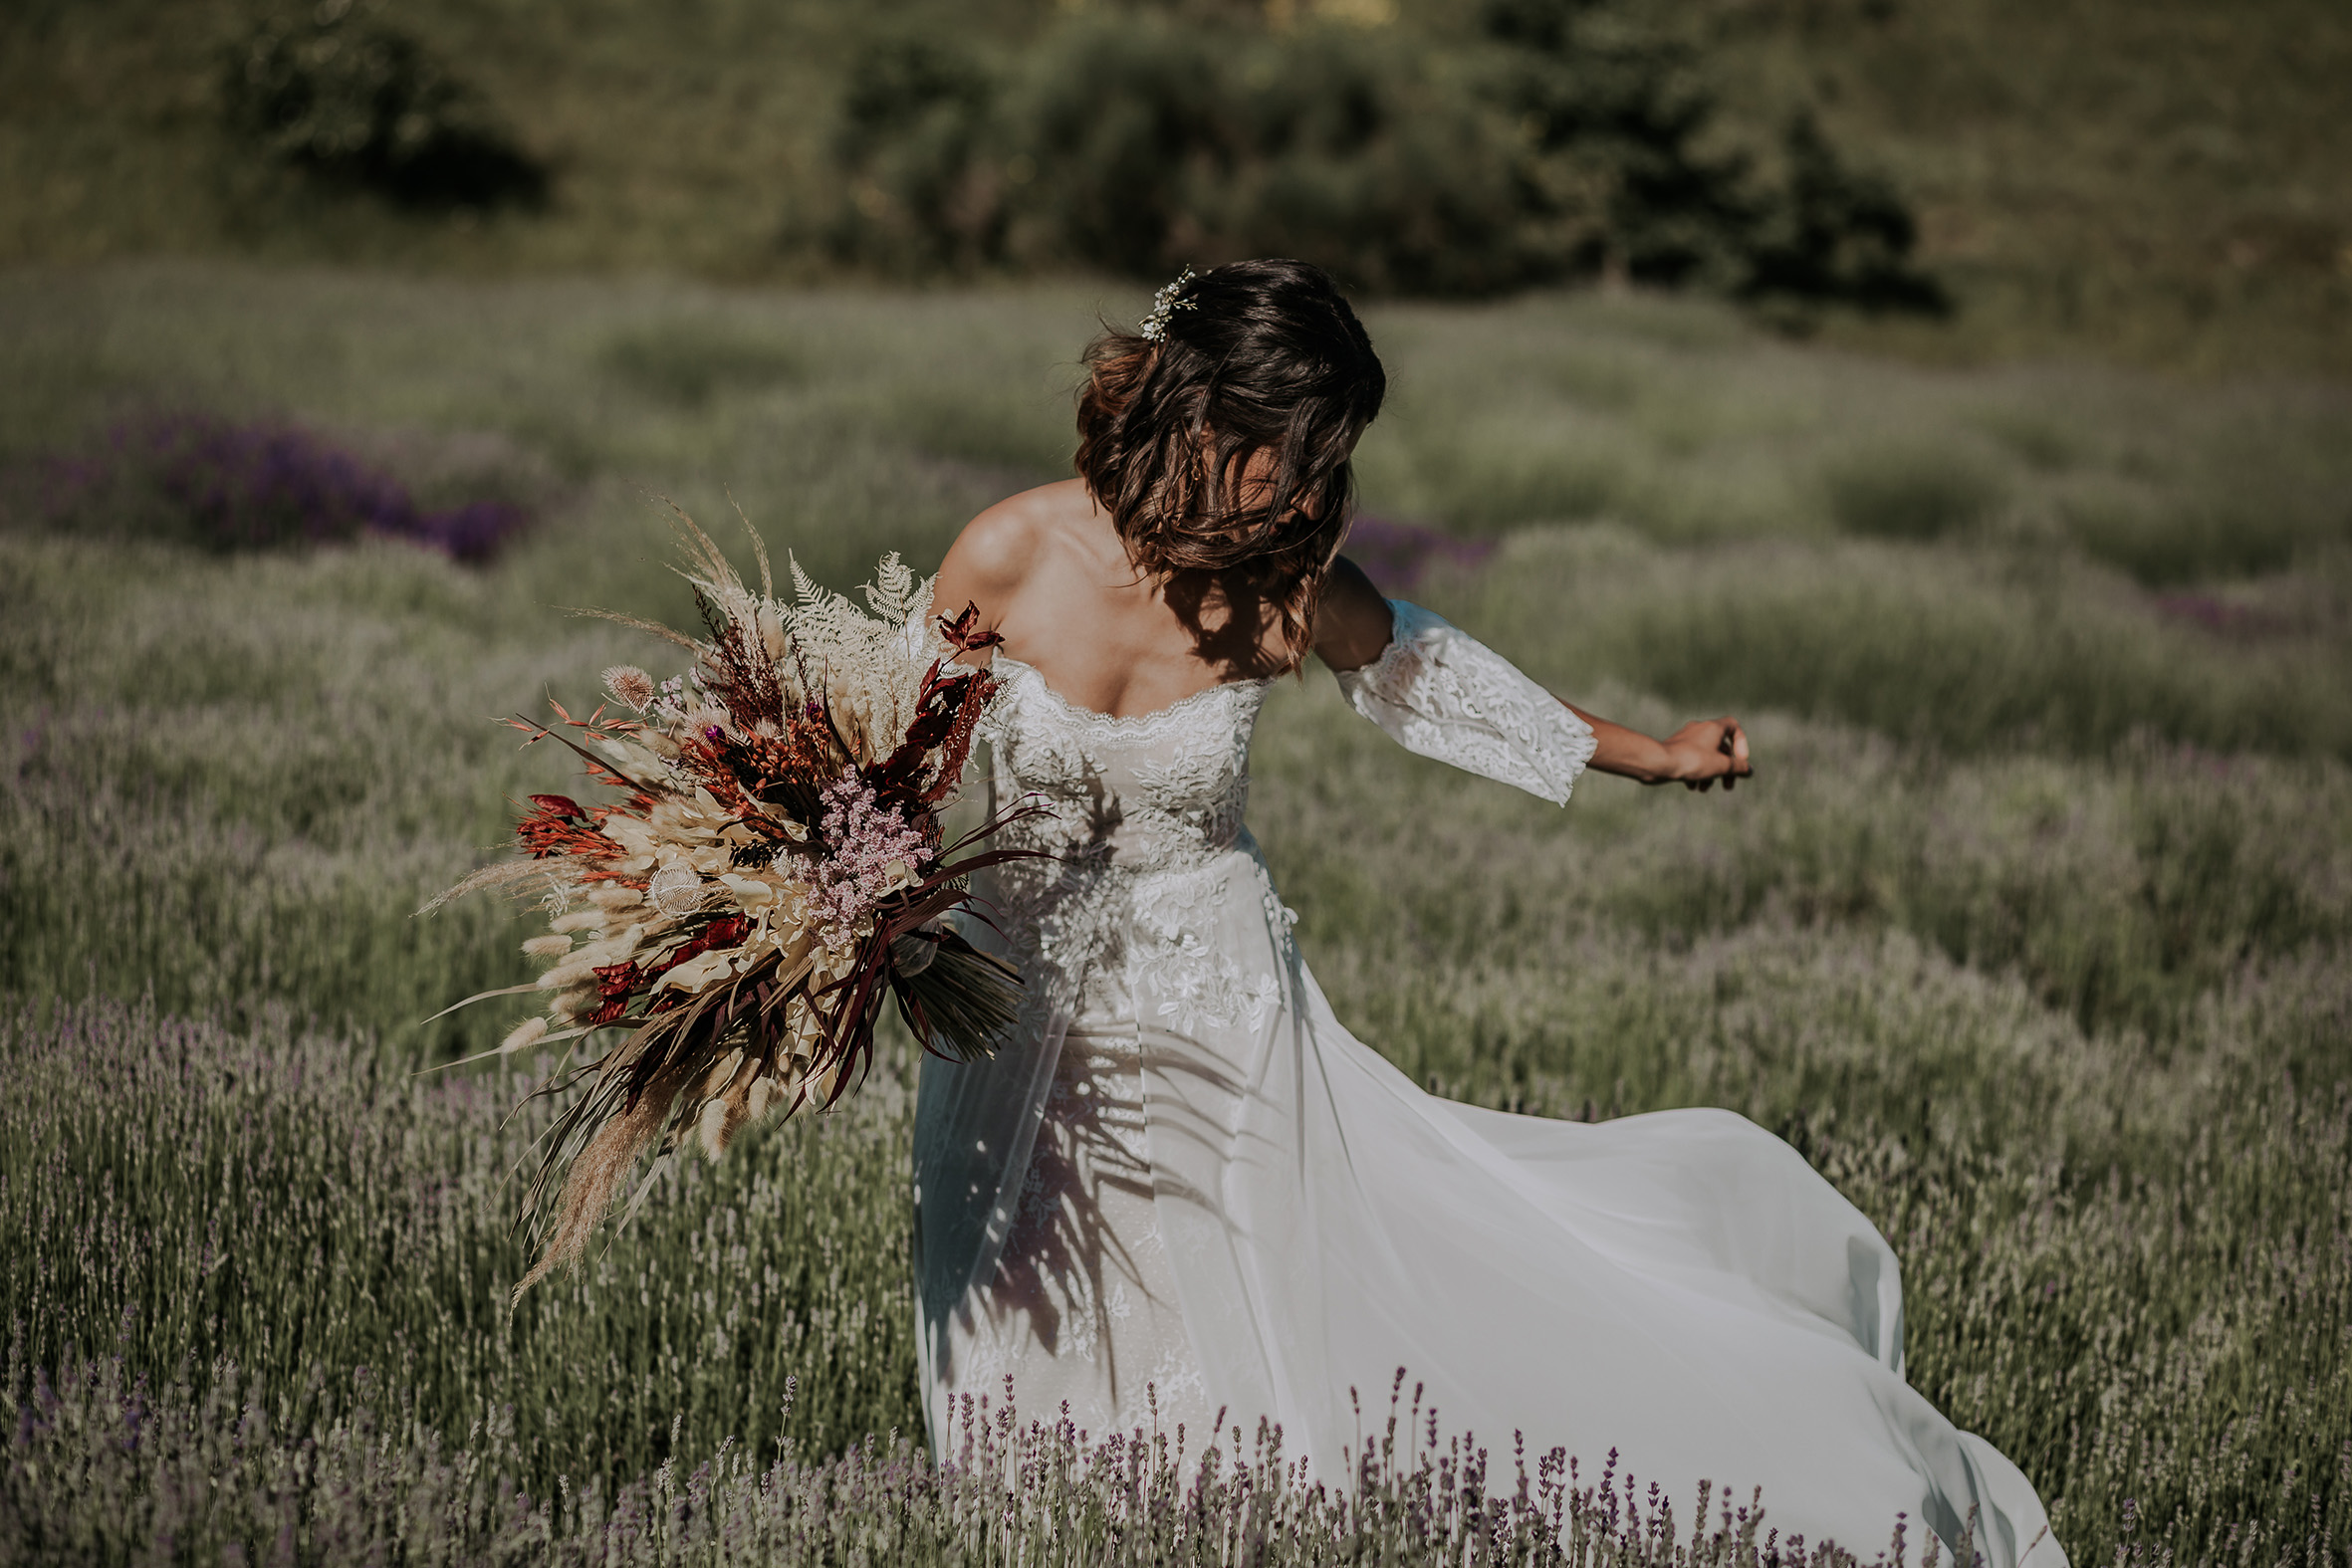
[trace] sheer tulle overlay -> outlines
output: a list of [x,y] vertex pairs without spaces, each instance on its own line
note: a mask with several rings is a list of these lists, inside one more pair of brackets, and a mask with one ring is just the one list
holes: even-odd
[[[1114,719],[1067,704],[1028,666],[1000,657],[1005,689],[991,722],[992,790],[1052,807],[1015,830],[1057,858],[1003,867],[986,892],[1003,947],[1030,980],[1018,1043],[982,1065],[924,1061],[915,1150],[916,1253],[923,1391],[934,1444],[947,1443],[962,1396],[1000,1395],[1009,1375],[1025,1415],[1071,1418],[1089,1432],[1271,1419],[1327,1479],[1361,1447],[1351,1389],[1382,1417],[1397,1368],[1425,1387],[1443,1425],[1496,1449],[1564,1447],[1591,1470],[1614,1448],[1623,1467],[1688,1499],[1703,1477],[1741,1496],[1761,1484],[1773,1526],[1875,1552],[1901,1512],[1958,1546],[1975,1518],[1975,1549],[1996,1566],[2064,1564],[2030,1482],[1988,1443],[1958,1430],[1904,1382],[1898,1264],[1873,1226],[1783,1143],[1729,1111],[1674,1110],[1589,1126],[1486,1111],[1429,1096],[1342,1027],[1291,942],[1292,922],[1243,823],[1249,744],[1266,685],[1236,682],[1139,719]],[[1434,615],[1398,602],[1395,637],[1376,664],[1340,678],[1350,702],[1410,749],[1561,802],[1593,751],[1589,730],[1513,667]]]

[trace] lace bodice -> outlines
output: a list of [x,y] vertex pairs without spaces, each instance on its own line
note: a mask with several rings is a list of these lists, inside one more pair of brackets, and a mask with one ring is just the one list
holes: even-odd
[[[1119,719],[1071,704],[1027,663],[999,655],[1002,688],[983,733],[992,751],[991,788],[999,808],[1019,800],[1046,808],[1017,825],[1008,840],[1053,856],[1008,867],[993,886],[1012,942],[1048,989],[1062,989],[1067,1005],[1140,1002],[1181,1028],[1202,1017],[1223,1023],[1272,1000],[1275,978],[1232,974],[1232,960],[1202,943],[1202,921],[1247,879],[1283,943],[1294,918],[1282,905],[1242,824],[1248,796],[1248,751],[1269,682],[1241,681],[1213,687],[1148,715]],[[1391,601],[1393,636],[1378,661],[1337,678],[1350,703],[1410,749],[1562,803],[1593,750],[1592,732],[1548,692],[1439,616],[1404,601]]]
[[984,731],[994,756],[992,782],[1001,804],[1027,796],[1053,813],[1028,829],[1032,840],[1096,867],[1183,870],[1236,845],[1248,793],[1247,753],[1268,682],[1247,680],[1214,687],[1147,715],[1121,719],[1076,706],[1053,690],[1033,667],[1000,655],[996,667],[1003,684]]
[[[1033,841],[1095,867],[1181,871],[1237,844],[1248,793],[1247,755],[1268,681],[1239,681],[1211,688],[1147,715],[1120,719],[1074,705],[1053,690],[1033,667],[1001,654],[996,663],[1004,686],[984,731],[995,757],[992,783],[1000,803],[1025,796],[1051,808],[1052,823],[1028,828]],[[1544,689],[1441,617],[1406,601],[1391,601],[1393,636],[1377,661],[1336,678],[1349,703],[1410,750],[1563,803],[1594,750],[1591,730]]]
[[983,735],[992,743],[991,790],[999,808],[1018,801],[1045,808],[1014,826],[1004,841],[1044,850],[1054,858],[1005,866],[990,889],[1038,992],[1061,992],[1071,1015],[1118,1013],[1142,1000],[1146,1012],[1184,1022],[1264,1008],[1276,990],[1272,974],[1245,975],[1202,940],[1202,918],[1244,882],[1286,935],[1293,918],[1282,909],[1242,823],[1248,794],[1248,751],[1268,682],[1228,682],[1141,717],[1116,718],[1077,706],[1056,693],[1033,667],[1000,656],[1002,689]]

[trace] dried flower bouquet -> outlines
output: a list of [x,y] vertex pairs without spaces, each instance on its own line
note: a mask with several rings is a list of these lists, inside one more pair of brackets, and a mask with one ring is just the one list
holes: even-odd
[[971,944],[946,917],[972,908],[965,878],[982,867],[1035,851],[976,849],[1019,812],[1005,813],[948,844],[941,820],[996,683],[984,670],[956,666],[953,655],[991,646],[972,607],[953,620],[931,615],[931,585],[887,555],[862,608],[816,585],[792,562],[795,599],[779,600],[759,540],[760,591],[751,592],[710,539],[679,513],[687,569],[709,636],[703,641],[633,617],[609,616],[677,643],[693,656],[687,673],[660,683],[633,666],[604,671],[606,691],[636,718],[558,714],[563,730],[512,719],[534,742],[553,737],[581,755],[593,782],[621,791],[618,800],[586,807],[565,795],[535,794],[515,838],[523,856],[478,871],[426,907],[483,887],[544,894],[551,929],[523,947],[553,965],[536,983],[466,999],[544,992],[547,1008],[515,1028],[493,1054],[564,1039],[620,1038],[585,1064],[558,1069],[538,1093],[586,1086],[550,1129],[521,1217],[545,1244],[516,1294],[579,1253],[643,1152],[696,1142],[714,1159],[748,1122],[835,1101],[870,1065],[874,1023],[887,995],[928,1049],[962,1060],[992,1053],[1012,1023],[1020,995],[1017,971]]

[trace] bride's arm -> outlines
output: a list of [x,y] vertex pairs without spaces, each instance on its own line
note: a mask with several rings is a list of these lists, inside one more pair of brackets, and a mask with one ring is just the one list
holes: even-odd
[[[1714,721],[1692,721],[1661,741],[1561,702],[1592,731],[1593,751],[1587,767],[1652,784],[1677,782],[1704,791],[1721,779],[1727,788],[1752,772],[1748,739],[1738,721],[1728,716]],[[1342,558],[1334,568],[1317,607],[1314,651],[1336,672],[1359,671],[1381,659],[1394,634],[1394,611],[1360,567]]]
[[1696,790],[1708,790],[1720,780],[1729,791],[1739,779],[1752,775],[1749,744],[1744,728],[1730,715],[1714,721],[1690,721],[1662,741],[1597,717],[1562,700],[1562,704],[1585,721],[1595,734],[1596,746],[1591,768],[1651,784],[1679,782]]

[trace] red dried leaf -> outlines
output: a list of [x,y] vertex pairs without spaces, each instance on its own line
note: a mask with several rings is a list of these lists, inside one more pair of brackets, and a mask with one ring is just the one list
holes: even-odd
[[977,652],[1001,644],[1003,639],[996,632],[980,630],[980,613],[975,602],[968,602],[964,611],[952,620],[943,614],[937,618],[941,635],[953,645],[966,652]]

